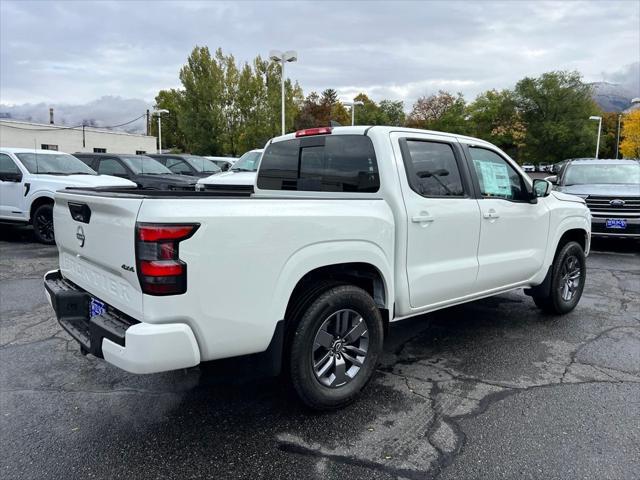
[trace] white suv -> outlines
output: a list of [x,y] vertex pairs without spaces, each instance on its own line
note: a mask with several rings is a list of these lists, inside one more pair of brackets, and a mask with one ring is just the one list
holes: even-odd
[[111,176],[99,175],[77,158],[65,153],[55,151],[17,148],[0,148],[0,222],[23,223],[33,223],[36,238],[42,243],[51,244],[55,242],[52,215],[55,191],[67,187],[135,187],[134,183],[128,180]]
[[265,149],[256,149],[247,152],[240,157],[226,172],[203,178],[197,181],[196,190],[224,190],[229,189],[240,193],[244,190],[252,192],[254,186],[261,157]]

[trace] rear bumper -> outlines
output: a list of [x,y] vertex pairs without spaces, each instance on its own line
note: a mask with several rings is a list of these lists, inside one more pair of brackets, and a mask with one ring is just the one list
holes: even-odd
[[139,322],[107,305],[107,311],[100,315],[89,318],[91,295],[76,285],[63,278],[59,270],[54,270],[46,273],[44,277],[45,292],[60,324],[80,345],[83,352],[91,353],[124,370],[134,373],[154,373],[190,367],[200,364],[200,353],[193,331],[185,324],[152,324]]
[[627,221],[627,227],[624,229],[616,229],[606,228],[606,222],[607,218],[613,218],[612,216],[608,217],[592,216],[592,236],[597,237],[617,237],[640,238],[640,218],[636,217],[624,217]]

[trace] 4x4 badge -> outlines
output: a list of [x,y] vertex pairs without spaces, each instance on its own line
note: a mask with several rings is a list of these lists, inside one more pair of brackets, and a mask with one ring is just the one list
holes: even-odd
[[78,241],[80,247],[83,247],[85,243],[85,237],[84,232],[82,226],[79,226],[77,230],[76,237]]

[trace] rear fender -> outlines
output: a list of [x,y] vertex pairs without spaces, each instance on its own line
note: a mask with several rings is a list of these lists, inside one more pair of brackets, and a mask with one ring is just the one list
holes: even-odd
[[278,278],[274,296],[274,302],[271,307],[269,318],[284,319],[287,306],[294,289],[300,280],[308,273],[318,268],[334,265],[349,263],[364,263],[372,265],[380,272],[384,286],[386,306],[388,310],[393,303],[394,289],[391,262],[383,250],[376,244],[365,241],[331,241],[309,245],[297,251],[289,257]]

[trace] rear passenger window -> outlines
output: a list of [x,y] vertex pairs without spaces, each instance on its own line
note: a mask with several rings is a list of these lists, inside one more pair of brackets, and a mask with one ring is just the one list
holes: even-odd
[[98,173],[102,174],[111,175],[126,175],[126,171],[124,167],[120,163],[117,159],[102,159],[99,164]]
[[463,197],[464,193],[460,172],[452,146],[446,143],[418,140],[406,140],[403,155],[409,183],[412,189],[420,195],[428,197],[440,197],[444,196]]
[[369,137],[350,135],[329,135],[284,141],[274,143],[267,148],[262,159],[257,183],[259,188],[269,190],[318,191],[333,192],[376,192],[379,188],[379,177],[377,163],[373,146]]
[[179,159],[169,158],[166,162],[166,167],[174,173],[179,174],[187,174],[187,175],[191,174],[191,170],[189,166],[183,160]]

